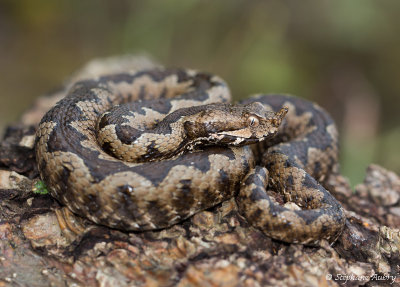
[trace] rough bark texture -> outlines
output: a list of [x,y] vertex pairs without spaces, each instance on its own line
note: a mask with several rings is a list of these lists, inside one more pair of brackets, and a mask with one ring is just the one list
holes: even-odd
[[[376,165],[369,165],[364,182],[352,191],[346,179],[341,176],[330,177],[331,191],[346,209],[347,220],[345,230],[333,246],[311,247],[277,242],[267,237],[257,229],[251,227],[239,213],[234,200],[227,201],[209,210],[199,213],[182,223],[161,231],[134,233],[126,233],[93,224],[70,213],[51,197],[33,192],[33,187],[38,178],[33,147],[35,127],[45,111],[61,96],[41,98],[32,109],[25,114],[20,123],[9,127],[0,143],[0,286],[235,286],[360,286],[389,286],[400,285],[400,232],[397,228],[400,224],[400,179],[396,174]],[[126,57],[91,63],[77,74],[71,80],[104,73],[105,66],[108,72],[119,71],[121,62],[130,63],[128,67],[141,68],[155,65],[146,59]],[[73,224],[64,224],[62,219],[68,217]],[[116,66],[110,70],[110,63]]]

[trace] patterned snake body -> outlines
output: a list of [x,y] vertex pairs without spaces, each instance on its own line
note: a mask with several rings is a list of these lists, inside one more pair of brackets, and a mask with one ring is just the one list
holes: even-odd
[[[341,232],[345,219],[342,207],[317,181],[323,182],[326,175],[337,165],[337,132],[332,120],[321,108],[309,102],[288,96],[261,96],[247,100],[239,105],[229,105],[230,96],[229,89],[219,77],[187,70],[158,69],[133,73],[124,73],[76,83],[64,98],[44,116],[37,131],[36,152],[39,170],[52,195],[72,211],[97,223],[124,230],[148,230],[166,228],[194,214],[235,196],[241,211],[250,222],[270,236],[283,241],[317,245],[321,238],[333,242]],[[276,204],[265,192],[269,173],[269,185],[283,193],[285,200],[294,202],[304,210],[296,210]],[[253,152],[247,144],[258,143]],[[255,154],[264,155],[256,159]]]

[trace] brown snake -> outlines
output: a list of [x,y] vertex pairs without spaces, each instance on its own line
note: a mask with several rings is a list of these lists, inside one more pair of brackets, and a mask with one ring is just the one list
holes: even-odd
[[[323,238],[333,243],[343,229],[345,217],[342,207],[322,185],[330,172],[337,166],[338,144],[336,127],[328,114],[318,106],[302,99],[281,95],[266,95],[250,98],[237,105],[230,105],[230,92],[225,82],[216,76],[189,70],[155,69],[140,72],[116,74],[76,83],[62,100],[43,117],[36,134],[36,155],[40,174],[53,196],[75,213],[85,217],[96,223],[128,231],[139,231],[166,228],[232,197],[236,197],[239,209],[249,222],[269,236],[287,242],[317,245]],[[285,200],[296,203],[295,208],[278,204],[266,192],[267,185],[283,194]]]

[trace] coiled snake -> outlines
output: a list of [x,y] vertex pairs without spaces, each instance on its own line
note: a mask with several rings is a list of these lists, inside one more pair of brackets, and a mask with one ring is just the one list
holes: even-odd
[[[316,244],[323,238],[333,243],[343,228],[345,218],[343,208],[321,184],[337,164],[338,150],[337,131],[331,118],[317,105],[295,97],[279,95],[262,95],[248,99],[237,105],[229,105],[230,93],[226,83],[216,76],[189,70],[155,69],[140,72],[116,74],[76,83],[62,100],[44,116],[37,131],[35,147],[39,171],[52,195],[72,211],[99,224],[128,231],[139,231],[165,228],[181,221],[202,210],[235,196],[240,210],[249,222],[269,236],[286,242]],[[296,209],[278,204],[265,192],[269,182],[270,187],[282,193],[286,201],[292,201],[298,205]]]

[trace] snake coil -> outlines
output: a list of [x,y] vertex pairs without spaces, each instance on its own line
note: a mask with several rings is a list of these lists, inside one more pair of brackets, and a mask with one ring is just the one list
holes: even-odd
[[[52,195],[72,211],[99,224],[128,231],[139,231],[165,228],[181,221],[198,212],[235,196],[240,210],[250,223],[269,236],[286,242],[316,244],[322,239],[334,242],[344,227],[345,216],[342,207],[321,184],[337,165],[338,151],[338,139],[336,127],[327,113],[316,104],[294,97],[283,95],[261,95],[250,98],[237,105],[229,104],[230,92],[224,81],[216,76],[191,70],[155,69],[131,73],[116,74],[79,82],[66,92],[66,96],[43,117],[36,134],[36,154],[39,170]],[[282,193],[285,199],[297,204],[296,208],[276,203],[266,192],[267,186]]]

